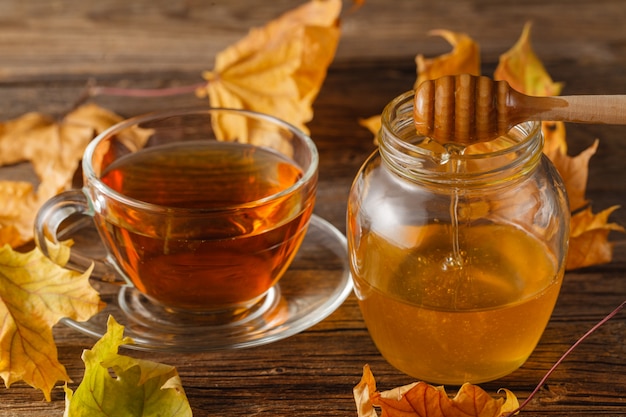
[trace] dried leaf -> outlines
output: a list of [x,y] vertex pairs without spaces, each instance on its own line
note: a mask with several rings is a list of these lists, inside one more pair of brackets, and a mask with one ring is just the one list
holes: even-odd
[[[253,28],[246,37],[217,55],[214,69],[203,74],[208,83],[198,95],[208,95],[211,106],[254,110],[281,118],[308,133],[305,124],[313,118],[312,104],[325,78],[327,69],[334,57],[340,34],[338,20],[342,4],[340,0],[312,0],[288,12],[261,28]],[[248,138],[248,128],[243,122],[224,119],[214,124],[220,139],[253,142],[259,138]]]
[[608,236],[610,231],[615,231],[624,232],[624,228],[618,224],[612,223],[608,223],[608,216],[619,207],[613,206],[597,214],[593,214],[590,207],[573,215],[571,221],[571,228],[570,247],[566,264],[566,269],[570,270],[598,264],[610,262],[612,258],[613,248],[613,244],[608,241]]
[[[52,334],[52,328],[61,318],[66,317],[79,321],[87,320],[102,308],[98,294],[89,284],[90,270],[82,274],[67,270],[47,258],[36,248],[28,253],[18,253],[6,245],[0,249],[0,329],[0,376],[8,388],[14,382],[22,380],[31,386],[42,391],[46,399],[50,402],[50,391],[58,381],[65,381],[69,379],[64,367],[57,361],[57,351]],[[69,258],[69,248],[65,246],[56,248],[55,261],[63,266]]]
[[[525,94],[537,96],[547,96],[560,94],[562,83],[555,83],[547,72],[543,64],[533,50],[530,40],[531,23],[527,23],[519,40],[509,51],[501,55],[499,64],[494,73],[494,79],[507,81],[513,88]],[[542,129],[545,140],[544,152],[550,157],[560,155],[567,156],[567,146],[564,122],[542,122]]]
[[[555,83],[550,76],[542,63],[533,50],[530,40],[531,23],[527,23],[520,38],[514,46],[500,57],[499,64],[494,73],[494,79],[507,81],[511,87],[525,94],[536,96],[548,96],[561,94],[562,83]],[[543,151],[549,156],[556,152],[567,155],[567,147],[564,122],[543,122],[542,128],[546,144]]]
[[[59,121],[38,113],[28,113],[18,118],[0,124],[0,165],[6,165],[29,161],[41,182],[37,185],[20,182],[0,181],[0,199],[4,202],[0,206],[0,245],[9,244],[14,248],[31,240],[34,218],[38,209],[46,200],[71,186],[72,180],[87,145],[95,136],[123,118],[94,104],[88,104],[78,108]],[[149,137],[150,130],[137,130],[127,136],[126,141],[142,146]]]
[[542,130],[544,137],[544,146],[543,150],[546,155],[550,156],[556,153],[567,154],[568,145],[567,147],[565,124],[559,121],[555,122],[542,122]]
[[18,247],[26,241],[25,236],[32,235],[33,221],[34,215],[31,213],[36,212],[37,208],[40,204],[38,200],[32,183],[20,181],[0,181],[0,195],[3,202],[0,206],[0,245],[8,244],[12,247]]
[[433,80],[445,76],[466,73],[474,75],[480,75],[480,49],[478,44],[471,38],[463,33],[459,33],[446,30],[432,30],[429,34],[443,37],[453,46],[453,50],[449,53],[441,55],[437,57],[428,59],[421,55],[417,55],[415,59],[417,67],[417,79],[414,86],[415,88],[425,80]]
[[378,139],[377,135],[381,128],[382,119],[380,115],[376,115],[365,119],[359,119],[359,124],[369,130],[375,137],[374,143],[378,146]]
[[[544,152],[551,160],[563,179],[568,194],[570,209],[574,212],[586,206],[588,202],[585,196],[589,170],[588,166],[591,158],[595,153],[599,144],[598,139],[588,148],[575,157],[570,157],[567,153],[565,126],[562,122],[543,122],[542,127],[545,139]],[[607,218],[616,208],[608,209],[596,215],[592,215],[591,208],[572,216],[571,233],[566,270],[612,261],[612,245],[608,241],[609,230],[623,231],[622,227],[614,224],[607,224]],[[530,31],[531,25],[527,24],[524,28],[523,34],[514,47],[501,57],[499,65],[495,73],[496,78],[503,79],[520,92],[531,95],[558,95],[562,87],[562,83],[554,83],[541,62],[534,52],[530,42]]]
[[515,45],[508,51],[500,56],[499,64],[494,73],[495,80],[505,80],[516,90],[529,95],[540,96],[551,96],[560,94],[562,87],[562,83],[556,83],[552,81],[545,68],[542,62],[535,53],[530,42],[530,36],[531,24],[527,23],[524,27],[522,35]]
[[595,153],[600,142],[597,140],[588,148],[575,157],[571,157],[563,153],[561,149],[552,150],[549,154],[547,154],[559,172],[564,181],[567,191],[571,210],[575,211],[585,206],[588,202],[585,197],[588,174],[588,167],[590,159]]
[[365,4],[365,0],[352,0],[352,6],[350,10],[352,12],[354,12],[359,9]]
[[75,392],[65,386],[66,402],[65,417],[155,416],[190,417],[192,413],[179,376],[174,366],[138,359],[118,354],[118,350],[121,345],[133,343],[132,339],[123,337],[124,327],[119,324],[110,315],[107,325],[107,333],[89,350],[84,351],[82,357],[86,367],[83,380]]
[[506,395],[506,399],[502,398],[494,399],[483,390],[477,386],[467,383],[462,386],[454,398],[450,398],[441,386],[437,387],[421,382],[414,383],[387,391],[377,392],[375,380],[368,365],[364,365],[362,380],[354,389],[354,396],[359,417],[377,417],[378,415],[374,407],[380,408],[382,412],[381,417],[499,417],[515,411],[519,406],[518,400],[510,390],[502,389]]

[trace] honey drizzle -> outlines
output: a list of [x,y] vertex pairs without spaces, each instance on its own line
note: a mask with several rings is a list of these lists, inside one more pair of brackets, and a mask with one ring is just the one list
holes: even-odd
[[[462,269],[466,262],[465,258],[465,254],[461,249],[459,239],[459,223],[458,212],[459,198],[461,191],[458,187],[454,187],[453,190],[449,212],[450,212],[451,226],[452,251],[445,259],[442,266],[442,270]],[[446,152],[443,161],[447,163],[451,174],[456,174],[462,171],[463,165],[462,160],[458,157],[463,155],[465,151],[465,146],[452,143],[448,143],[444,145]]]

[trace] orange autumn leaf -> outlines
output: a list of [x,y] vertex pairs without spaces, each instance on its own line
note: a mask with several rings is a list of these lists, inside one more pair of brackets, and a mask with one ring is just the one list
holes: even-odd
[[618,224],[612,223],[608,223],[608,218],[612,212],[618,208],[618,206],[613,206],[594,215],[589,207],[584,210],[573,215],[571,221],[571,228],[570,247],[566,264],[566,269],[570,270],[580,268],[597,264],[610,262],[612,258],[613,244],[608,241],[608,236],[611,231],[615,231],[624,232],[624,228]]
[[[13,248],[32,240],[34,218],[38,209],[46,200],[71,186],[74,174],[79,165],[85,147],[95,136],[123,118],[94,104],[86,104],[71,112],[59,121],[39,113],[28,113],[16,119],[0,123],[0,165],[8,165],[24,162],[30,162],[40,182],[36,184],[19,181],[0,181],[0,197],[2,201],[0,208],[0,245],[8,244]],[[148,138],[148,131],[135,131],[126,140],[141,146]]]
[[595,153],[600,142],[597,139],[594,144],[573,158],[563,153],[561,149],[554,149],[549,152],[544,151],[556,167],[564,182],[567,192],[571,210],[575,211],[585,206],[588,202],[585,196],[588,177],[588,167],[590,159]]
[[364,365],[362,379],[353,391],[356,404],[358,417],[379,417],[376,408],[381,409],[381,417],[501,417],[517,410],[519,406],[518,400],[510,390],[502,389],[506,394],[505,398],[494,399],[478,386],[467,383],[462,386],[454,398],[450,398],[442,386],[437,387],[421,382],[414,383],[387,391],[380,392],[376,390],[376,382],[368,365]]
[[453,46],[453,50],[449,53],[441,55],[437,57],[427,59],[422,54],[417,55],[415,59],[417,67],[417,79],[414,85],[415,88],[425,80],[433,80],[445,76],[466,73],[474,75],[480,75],[480,49],[478,44],[471,38],[465,34],[444,30],[432,30],[429,34],[443,37]]
[[[359,119],[359,124],[367,129],[375,135],[377,135],[381,128],[382,121],[381,115],[375,115],[368,118]],[[374,142],[377,146],[378,144],[377,136],[375,136]]]
[[[318,93],[325,78],[327,69],[334,57],[340,35],[339,16],[342,5],[341,0],[312,0],[273,20],[263,27],[251,29],[247,36],[217,55],[214,69],[202,75],[208,81],[204,89],[198,91],[198,95],[208,95],[211,106],[253,110],[275,116],[292,124],[308,133],[305,124],[313,118],[312,104]],[[255,141],[247,137],[247,126],[228,120],[220,120],[215,126],[219,137],[224,140]]]
[[353,0],[352,3],[352,7],[350,10],[353,12],[357,10],[362,7],[365,3],[365,0]]

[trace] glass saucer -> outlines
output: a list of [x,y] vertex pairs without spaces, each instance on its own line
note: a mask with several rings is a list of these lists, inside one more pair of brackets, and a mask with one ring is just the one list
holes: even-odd
[[277,285],[273,288],[254,306],[227,324],[213,324],[210,315],[193,314],[173,316],[165,311],[154,311],[155,307],[131,286],[117,283],[93,282],[94,287],[99,291],[101,299],[108,304],[103,310],[86,322],[78,322],[67,318],[62,320],[64,324],[85,334],[99,338],[106,332],[106,323],[110,314],[117,322],[125,326],[125,336],[133,338],[134,344],[125,347],[142,350],[189,352],[210,351],[257,346],[274,342],[296,334],[322,321],[338,308],[352,291],[352,282],[349,270],[346,239],[335,227],[320,217],[313,214],[307,233],[299,250],[290,267]]

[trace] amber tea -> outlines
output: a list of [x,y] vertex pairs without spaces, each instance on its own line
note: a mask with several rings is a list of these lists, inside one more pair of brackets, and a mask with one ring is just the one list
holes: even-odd
[[101,174],[101,181],[122,195],[149,204],[141,210],[116,210],[114,206],[105,213],[97,213],[95,218],[107,247],[123,270],[139,291],[161,304],[177,309],[205,310],[250,303],[262,296],[274,285],[287,267],[302,242],[313,207],[313,195],[295,189],[276,198],[268,198],[293,186],[303,175],[301,168],[288,158],[272,150],[234,142],[206,141],[191,141],[150,148],[119,158]]

